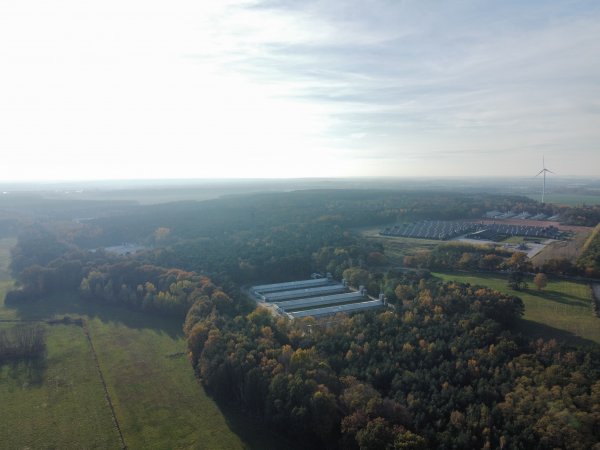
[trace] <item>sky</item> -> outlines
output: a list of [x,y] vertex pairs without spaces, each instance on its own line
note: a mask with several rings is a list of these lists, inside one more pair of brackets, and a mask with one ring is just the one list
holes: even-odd
[[600,176],[600,1],[527,1],[329,0],[325,1],[189,0],[0,0],[0,181],[190,178],[263,178],[393,176],[534,176],[542,167],[542,161],[559,176]]

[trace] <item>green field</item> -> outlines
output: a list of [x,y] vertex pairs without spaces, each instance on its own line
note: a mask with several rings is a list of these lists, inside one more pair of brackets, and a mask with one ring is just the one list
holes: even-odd
[[39,364],[7,364],[0,366],[0,397],[2,401],[0,412],[0,447],[8,449],[37,448],[57,448],[116,449],[120,448],[117,432],[113,425],[111,414],[104,397],[103,389],[95,368],[87,340],[78,325],[42,325],[46,328],[48,353],[45,361]]
[[[582,204],[591,205],[600,204],[600,195],[572,194],[548,193],[545,197],[545,202],[565,205],[572,206],[581,206]],[[540,201],[541,194],[527,194],[526,196],[530,198],[535,200]]]
[[600,343],[600,318],[593,315],[591,304],[591,290],[588,284],[562,280],[550,280],[547,287],[539,292],[530,278],[528,282],[530,287],[524,291],[514,291],[507,286],[506,277],[495,274],[434,273],[434,275],[448,281],[451,280],[489,287],[508,294],[519,296],[525,304],[525,311],[520,327],[525,334],[549,338],[553,337],[575,343],[581,343],[585,340]]
[[[227,416],[199,385],[184,353],[186,346],[179,322],[105,305],[87,304],[75,296],[57,296],[30,303],[16,311],[2,306],[0,313],[6,316],[17,316],[22,319],[36,319],[69,316],[86,318],[90,332],[126,444],[131,449],[242,449],[246,448],[267,449],[293,448],[292,444],[266,431],[243,416],[227,411]],[[15,448],[48,448],[40,444],[51,430],[56,443],[52,448],[114,448],[104,444],[93,446],[107,435],[116,441],[117,435],[111,423],[93,428],[81,424],[80,439],[86,436],[90,443],[83,446],[72,441],[73,417],[64,413],[71,402],[74,414],[85,406],[97,416],[111,415],[104,398],[90,394],[66,397],[56,409],[49,403],[39,421],[44,425],[33,435],[28,415],[19,415],[22,426],[15,428],[21,431],[14,436]],[[47,362],[48,374],[58,370],[73,383],[85,385],[81,390],[92,392],[99,384],[99,376],[84,375],[77,367],[84,365],[92,370],[90,349],[81,345],[85,342],[82,329],[76,325],[62,326],[51,326],[51,338],[64,344],[53,349]],[[1,381],[0,385],[5,392],[12,389],[10,408],[2,408],[6,414],[12,414],[13,405],[23,403],[26,410],[29,387],[17,392],[14,384]],[[55,385],[45,378],[35,387],[38,397],[50,396]],[[0,433],[0,443],[9,432],[8,428]],[[63,366],[57,366],[55,361],[63,361]]]
[[[281,449],[299,447],[273,434],[240,413],[218,406],[204,391],[196,379],[191,366],[185,355],[186,345],[180,322],[112,306],[84,302],[74,295],[55,296],[24,304],[17,308],[6,307],[3,295],[14,283],[8,278],[0,282],[0,320],[13,319],[36,320],[68,316],[85,318],[126,445],[131,449]],[[77,325],[43,325],[47,330],[48,355],[44,362],[33,367],[25,364],[0,366],[0,448],[15,449],[93,449],[113,449],[121,446],[94,362],[92,351],[81,327]],[[0,240],[0,273],[6,273],[8,248],[14,241]],[[14,326],[6,323],[0,326]]]

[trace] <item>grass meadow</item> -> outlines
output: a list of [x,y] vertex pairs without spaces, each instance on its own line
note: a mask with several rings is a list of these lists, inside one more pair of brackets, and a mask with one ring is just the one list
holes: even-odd
[[[277,449],[294,448],[293,444],[269,432],[245,416],[220,407],[204,391],[196,379],[185,354],[186,346],[180,322],[108,305],[89,304],[72,295],[51,297],[27,304],[15,311],[5,307],[0,307],[3,316],[11,316],[29,320],[65,317],[85,317],[88,327],[126,445],[131,449]],[[118,437],[110,419],[110,411],[104,398],[94,390],[100,385],[99,377],[91,362],[91,352],[86,343],[82,328],[75,325],[46,326],[50,329],[49,352],[45,370],[49,373],[59,369],[70,385],[89,384],[81,390],[85,395],[65,396],[61,404],[48,403],[37,422],[43,424],[35,434],[26,415],[20,416],[11,427],[0,432],[0,443],[11,428],[15,436],[15,448],[48,448],[40,443],[52,433],[56,442],[53,448],[114,448],[102,440],[110,436],[118,449]],[[26,386],[19,390],[19,382],[0,381],[0,391],[11,395],[10,407],[2,410],[8,414],[18,411],[16,405],[23,404],[23,412],[31,409],[30,392],[34,388],[40,398],[52,395],[54,376],[40,378],[36,386]],[[64,413],[71,403],[75,416],[109,417],[94,428],[82,426],[80,438],[87,436],[88,441],[72,441],[69,431],[74,425],[74,417]],[[89,367],[90,373],[82,372],[81,366]],[[53,341],[62,342],[60,346],[50,345]],[[84,404],[91,412],[82,410]]]
[[0,397],[2,401],[0,411],[0,447],[8,449],[77,449],[119,449],[120,445],[104,395],[103,389],[95,367],[88,343],[80,327],[75,325],[40,325],[45,327],[47,339],[47,355],[45,360],[34,363],[17,363],[0,365]]
[[[14,283],[6,276],[0,283],[0,319],[40,320],[65,317],[81,317],[85,319],[125,442],[129,449],[208,449],[292,449],[300,447],[268,431],[248,417],[229,408],[218,405],[208,396],[196,379],[185,354],[186,344],[181,328],[181,322],[112,306],[85,302],[75,295],[54,296],[23,304],[16,308],[4,305],[4,294]],[[0,364],[0,449],[119,449],[120,444],[90,346],[81,327],[77,325],[43,325],[47,333],[47,357],[37,364]],[[0,273],[7,274],[7,248],[10,242],[3,239],[0,243]],[[0,323],[0,326],[15,326],[10,323]]]
[[524,316],[519,326],[524,333],[532,336],[548,338],[553,337],[575,343],[582,343],[592,341],[600,345],[600,319],[593,314],[591,303],[591,288],[588,284],[563,280],[549,280],[547,287],[540,292],[533,283],[531,277],[527,280],[529,285],[528,289],[521,291],[515,291],[508,287],[506,277],[496,274],[439,273],[434,273],[434,275],[447,281],[451,280],[489,287],[502,292],[520,297],[523,301],[525,306]]
[[[572,206],[591,205],[600,204],[600,195],[589,194],[575,194],[553,193],[551,192],[546,194],[545,199],[546,203],[552,203]],[[538,201],[540,200],[541,194],[527,194],[526,196]]]

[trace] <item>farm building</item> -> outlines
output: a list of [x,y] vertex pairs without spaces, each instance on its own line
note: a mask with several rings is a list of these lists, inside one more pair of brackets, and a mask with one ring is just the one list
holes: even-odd
[[350,303],[365,299],[366,295],[362,292],[356,291],[357,292],[352,292],[319,297],[305,298],[274,303],[276,306],[285,311],[291,311],[297,309],[301,309],[318,306]]
[[347,292],[347,287],[343,284],[337,283],[324,286],[290,290],[261,294],[258,296],[264,301],[269,302],[273,302],[312,297]]
[[327,285],[331,283],[331,278],[318,278],[316,279],[312,279],[281,283],[262,285],[255,286],[251,288],[252,292],[256,294],[264,294],[273,292],[277,292],[289,290],[316,287],[323,286]]
[[385,304],[385,298],[382,293],[378,300],[369,299],[365,289],[361,286],[358,291],[350,291],[345,282],[339,283],[329,278],[296,281],[274,284],[260,285],[252,287],[248,290],[257,301],[267,303],[274,313],[283,313],[290,318],[313,316],[320,316],[342,312],[354,312],[379,307]]
[[382,307],[386,304],[382,300],[378,299],[364,302],[341,305],[320,308],[287,313],[291,318],[316,317],[338,314],[339,313],[345,313],[361,311]]

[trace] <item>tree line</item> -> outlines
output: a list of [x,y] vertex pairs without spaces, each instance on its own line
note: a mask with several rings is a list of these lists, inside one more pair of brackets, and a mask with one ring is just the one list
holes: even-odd
[[15,326],[4,328],[0,328],[0,363],[11,362],[27,359],[37,359],[43,357],[46,352],[46,342],[44,329],[38,325],[15,325]]

